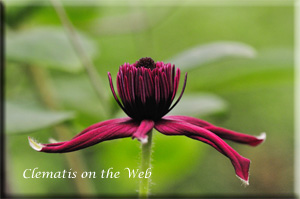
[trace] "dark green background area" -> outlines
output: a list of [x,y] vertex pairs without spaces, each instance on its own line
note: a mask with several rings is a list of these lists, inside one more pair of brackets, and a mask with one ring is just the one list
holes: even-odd
[[[99,49],[92,59],[105,85],[105,90],[110,94],[106,75],[109,70],[115,79],[119,66],[125,62],[132,63],[142,57],[149,56],[156,60],[167,60],[178,53],[198,45],[221,41],[234,41],[248,44],[256,50],[256,57],[251,59],[241,58],[226,58],[184,71],[189,73],[186,94],[207,92],[215,94],[224,100],[228,106],[225,111],[200,117],[211,123],[247,134],[258,135],[262,132],[267,132],[267,139],[265,143],[255,148],[231,142],[227,142],[242,155],[251,160],[250,177],[250,186],[244,188],[236,177],[230,161],[208,145],[183,137],[170,137],[162,135],[158,132],[154,132],[153,166],[151,191],[153,195],[268,195],[293,194],[294,134],[293,124],[294,116],[294,65],[293,61],[294,35],[293,6],[206,6],[197,5],[189,6],[66,6],[67,13],[76,28],[90,38]],[[28,146],[27,136],[33,137],[42,143],[47,142],[50,137],[56,138],[51,127],[32,132],[6,135],[6,167],[8,194],[19,195],[79,194],[74,181],[67,179],[23,179],[23,170],[38,167],[42,171],[56,171],[69,170],[65,155],[37,153]],[[75,112],[74,118],[65,123],[74,135],[89,125],[109,118],[99,105],[99,101],[84,71],[67,72],[42,64],[34,64],[36,68],[40,65],[48,72],[56,94],[55,98],[62,104],[61,110]],[[86,170],[98,172],[113,167],[115,171],[129,167],[138,169],[140,160],[140,144],[135,140],[128,138],[102,143],[75,153],[80,156]],[[32,63],[28,61],[19,62],[8,60],[6,64],[6,100],[32,108],[43,108],[28,68]],[[6,8],[6,34],[17,33],[34,28],[49,26],[62,26],[52,6],[7,6]],[[87,194],[114,195],[137,195],[138,181],[124,176],[118,179],[89,179]],[[103,23],[108,17],[125,15],[138,12],[146,13],[148,23],[132,20],[122,24],[112,22]],[[119,110],[111,97],[111,106],[113,110]]]

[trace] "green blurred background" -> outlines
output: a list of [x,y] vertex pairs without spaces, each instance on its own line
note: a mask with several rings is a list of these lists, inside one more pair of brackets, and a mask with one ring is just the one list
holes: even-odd
[[[235,175],[234,170],[229,160],[211,147],[203,143],[183,137],[167,137],[155,131],[153,151],[151,193],[155,195],[280,195],[293,194],[293,166],[294,162],[293,139],[293,98],[294,74],[293,61],[294,27],[292,6],[281,6],[189,5],[134,5],[129,2],[119,6],[103,5],[94,2],[75,6],[70,3],[64,7],[71,21],[78,32],[84,51],[92,61],[103,84],[102,91],[109,97],[105,103],[99,99],[83,66],[56,12],[51,3],[39,4],[29,2],[21,4],[7,4],[5,17],[6,35],[6,72],[5,76],[6,106],[6,165],[7,193],[14,195],[40,195],[137,195],[138,180],[130,179],[125,175],[118,179],[23,179],[24,170],[38,167],[40,171],[54,171],[73,170],[79,173],[83,171],[96,171],[99,175],[101,170],[113,167],[115,171],[122,171],[126,167],[138,169],[140,160],[140,143],[129,138],[105,142],[86,149],[68,154],[53,154],[39,153],[30,148],[27,137],[31,136],[43,143],[48,142],[48,137],[58,140],[69,139],[91,124],[111,118],[116,118],[122,115],[110,92],[106,75],[109,70],[115,79],[119,66],[125,62],[132,63],[142,57],[149,56],[158,61],[170,61],[189,74],[186,92],[173,114],[184,114],[204,119],[216,125],[252,135],[258,135],[262,132],[267,132],[267,139],[265,143],[255,148],[231,142],[227,142],[242,155],[251,160],[250,175],[250,186],[244,187]],[[198,55],[190,58],[193,53]]]

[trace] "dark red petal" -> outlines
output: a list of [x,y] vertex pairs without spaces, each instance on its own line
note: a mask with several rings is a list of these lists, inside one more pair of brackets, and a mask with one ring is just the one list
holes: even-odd
[[198,119],[193,117],[186,116],[182,116],[181,115],[177,116],[165,116],[164,119],[168,119],[173,120],[173,119],[178,120],[182,120],[186,122],[190,123],[197,126],[203,127],[208,126],[212,126],[212,124],[210,124],[210,123],[203,120]]
[[173,90],[173,94],[171,100],[174,100],[175,97],[178,89],[180,78],[180,69],[178,68],[177,67],[176,72],[174,79],[174,85],[172,86],[174,86]]
[[185,90],[186,85],[187,81],[187,72],[185,75],[185,78],[182,90],[180,95],[177,100],[172,106],[173,107],[169,108],[168,112],[169,112],[175,107],[182,97]]
[[170,119],[176,119],[184,121],[197,126],[202,127],[214,133],[220,137],[222,138],[240,143],[247,144],[252,146],[256,146],[262,143],[266,138],[266,134],[264,133],[258,136],[255,136],[244,134],[230,130],[223,128],[215,126],[205,121],[196,118],[185,116],[167,116],[163,118]]
[[161,96],[160,95],[160,87],[159,80],[158,76],[155,76],[155,98],[156,104],[159,104]]
[[257,136],[253,136],[245,134],[240,133],[223,128],[214,126],[208,126],[204,128],[216,134],[221,138],[233,141],[240,143],[247,144],[252,146],[256,146],[260,144],[265,141],[266,137],[266,135],[265,133],[261,133],[261,135]]
[[133,133],[136,132],[139,126],[136,122],[129,118],[125,119],[127,120],[122,119],[118,120],[114,120],[104,121],[105,125],[97,124],[98,127],[92,128],[88,128],[91,130],[85,131],[79,135],[75,137],[69,141],[47,144],[40,144],[34,141],[29,137],[29,141],[32,148],[38,151],[50,153],[64,153],[74,151],[88,147],[104,141],[132,136]]
[[129,88],[131,91],[131,96],[134,104],[135,100],[135,96],[134,85],[134,76],[132,71],[130,71],[129,74],[130,74],[129,77]]
[[245,158],[240,155],[218,136],[208,130],[191,124],[180,120],[169,120],[163,119],[155,124],[155,128],[160,132],[167,135],[183,135],[206,142],[215,148],[230,159],[235,169],[236,175],[241,179],[248,185],[249,174],[249,170],[250,160]]
[[105,126],[110,124],[117,123],[127,122],[129,118],[128,117],[124,117],[124,118],[113,119],[104,121],[97,123],[94,124],[88,127],[74,137],[73,139],[86,133],[86,132],[90,132],[88,131],[101,127]]
[[163,72],[162,77],[162,79],[165,81],[163,81],[165,89],[166,95],[165,93],[166,99],[167,102],[167,99],[170,94],[170,87],[168,79],[165,72],[164,74]]
[[114,97],[119,106],[121,107],[124,112],[126,112],[124,107],[119,100],[115,92],[112,80],[111,74],[108,72],[109,81],[111,90]]
[[136,138],[142,143],[144,144],[148,142],[148,138],[147,134],[153,129],[155,123],[153,122],[155,121],[149,120],[143,120],[140,124],[138,129],[137,130],[132,136],[133,139]]
[[128,103],[132,104],[131,93],[130,94],[131,90],[131,87],[130,89],[129,84],[127,76],[125,76],[124,79],[124,85],[125,91],[124,89],[126,97],[126,99],[130,102]]
[[140,75],[139,80],[139,84],[140,88],[139,86],[141,97],[140,95],[142,103],[145,104],[146,102],[146,94],[144,82],[142,75],[141,77]]

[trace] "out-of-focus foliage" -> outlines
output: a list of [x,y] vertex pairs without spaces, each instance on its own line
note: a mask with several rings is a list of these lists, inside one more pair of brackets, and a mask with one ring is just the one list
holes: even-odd
[[227,104],[220,98],[212,94],[196,93],[198,94],[187,94],[184,96],[184,100],[174,108],[170,114],[175,115],[182,115],[197,116],[202,117],[208,114],[218,113],[223,112],[227,109]]
[[35,131],[40,129],[49,127],[54,125],[74,118],[74,114],[73,114],[69,112],[60,112],[40,110],[34,110],[34,108],[26,107],[21,107],[18,105],[7,102],[6,103],[6,124],[5,124],[7,133],[22,133],[26,132],[27,133]]
[[246,45],[241,43],[233,42],[218,42],[214,43],[205,45],[200,45],[193,48],[180,53],[169,60],[169,62],[173,63],[176,65],[180,65],[182,69],[189,69],[194,68],[201,65],[218,60],[225,57],[246,57],[253,58],[255,55],[255,50],[249,46]]
[[[23,63],[33,64],[37,66],[52,67],[56,69],[71,72],[77,72],[83,69],[80,61],[78,57],[75,53],[73,48],[63,28],[51,27],[37,27],[32,29],[21,31],[14,32],[8,30],[6,39],[7,51],[7,59]],[[81,34],[80,39],[85,51],[90,55],[94,56],[97,52],[96,48],[93,42],[82,35]]]
[[[189,71],[186,91],[181,101],[170,114],[179,114],[192,115],[203,118],[214,124],[245,133],[257,135],[264,130],[267,134],[267,140],[263,145],[256,148],[230,143],[240,153],[251,160],[250,186],[244,189],[236,178],[230,162],[216,151],[203,143],[179,136],[172,137],[154,133],[153,165],[151,190],[154,195],[170,195],[263,194],[292,194],[293,179],[293,7],[282,7],[194,6],[103,6],[86,4],[86,6],[66,6],[66,10],[76,28],[80,33],[85,49],[92,58],[101,77],[105,81],[108,70],[115,79],[119,66],[125,62],[131,63],[142,57],[149,56],[156,60],[173,60],[184,72]],[[43,195],[56,194],[77,194],[76,180],[64,179],[23,179],[23,170],[38,167],[43,171],[61,171],[70,169],[64,155],[37,153],[28,146],[27,135],[35,137],[38,141],[45,142],[51,137],[57,138],[49,126],[64,121],[69,120],[67,126],[74,135],[93,123],[118,116],[120,112],[112,97],[107,107],[112,110],[111,115],[104,112],[86,74],[73,49],[52,6],[20,6],[8,5],[6,41],[7,50],[6,91],[7,100],[12,101],[22,107],[22,115],[16,109],[6,108],[8,129],[17,129],[21,134],[7,135],[7,175],[9,191],[17,195]],[[118,179],[90,179],[91,184],[95,187],[96,192],[90,194],[115,195],[136,195],[139,180],[127,178],[124,168],[138,169],[140,160],[140,143],[127,138],[102,143],[76,153],[83,153],[82,160],[87,171],[94,171],[100,174],[101,170],[113,167],[115,171],[121,171],[124,175]],[[59,112],[52,113],[44,107],[41,112],[40,94],[35,85],[28,66],[37,67],[43,66],[55,91],[54,99],[61,104]],[[14,125],[17,119],[21,119],[21,124],[28,125],[23,132],[20,125]],[[108,86],[103,88],[103,92],[110,92]],[[76,114],[65,114],[71,110]]]

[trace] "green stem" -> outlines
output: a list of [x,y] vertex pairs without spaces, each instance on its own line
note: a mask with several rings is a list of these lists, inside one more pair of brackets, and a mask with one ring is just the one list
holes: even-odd
[[[146,172],[147,169],[151,167],[151,162],[152,144],[152,129],[148,134],[148,141],[146,144],[142,144],[142,154],[141,171]],[[146,177],[142,178],[141,177],[139,188],[139,199],[147,199],[149,194],[149,186],[150,178],[144,178]]]
[[84,67],[93,87],[97,94],[99,98],[103,108],[106,112],[110,114],[110,110],[107,107],[108,99],[109,101],[108,96],[106,92],[103,88],[104,88],[102,80],[97,71],[92,61],[88,55],[87,54],[83,47],[79,37],[76,31],[65,10],[60,0],[52,0],[51,1],[56,12],[62,24],[66,31],[68,37],[83,66]]

